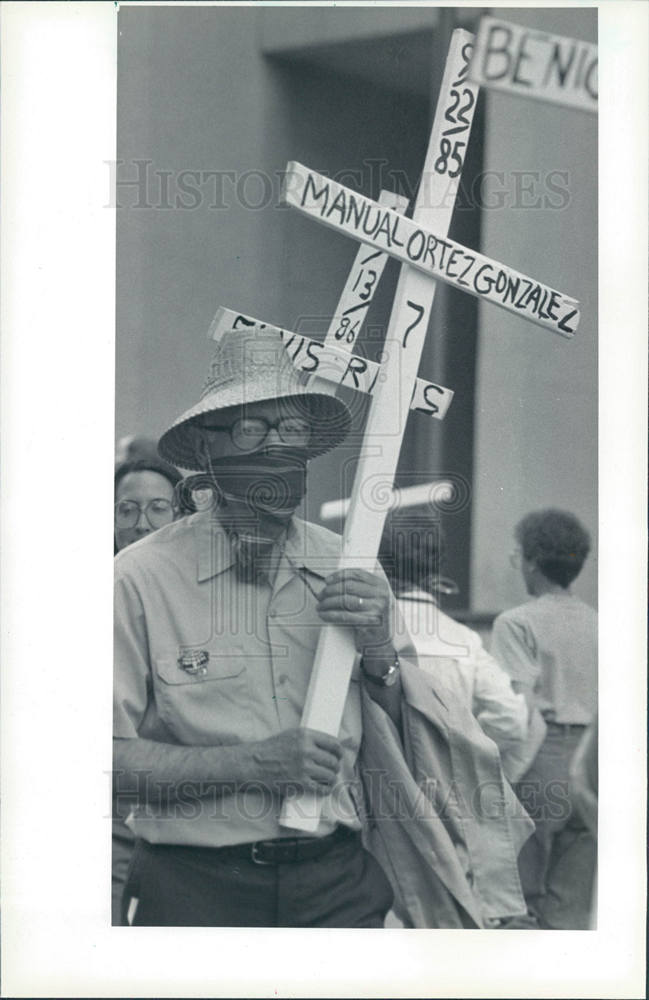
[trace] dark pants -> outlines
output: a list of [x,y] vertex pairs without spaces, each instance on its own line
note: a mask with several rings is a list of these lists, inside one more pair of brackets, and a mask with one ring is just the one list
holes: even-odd
[[575,809],[569,772],[570,764],[584,727],[549,724],[547,736],[529,770],[515,787],[520,800],[536,823],[535,832],[523,846],[518,861],[522,887],[528,906],[537,919],[540,927],[546,929],[588,929],[591,925],[591,902],[597,849],[595,839]]
[[[259,865],[228,850],[149,844],[138,840],[124,892],[123,913],[128,914],[130,907],[133,926],[350,927],[382,927],[393,898],[391,887],[379,864],[362,846],[360,836],[353,836],[338,843],[319,859],[274,865]],[[138,899],[137,907],[130,901]]]

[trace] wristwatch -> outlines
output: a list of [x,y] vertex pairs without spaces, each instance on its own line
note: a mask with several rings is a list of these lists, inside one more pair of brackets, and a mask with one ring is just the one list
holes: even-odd
[[366,681],[381,687],[390,687],[394,685],[398,678],[400,667],[399,657],[395,655],[395,658],[383,675],[377,676],[371,674],[366,671],[363,666],[363,661],[361,657],[360,665],[363,675]]

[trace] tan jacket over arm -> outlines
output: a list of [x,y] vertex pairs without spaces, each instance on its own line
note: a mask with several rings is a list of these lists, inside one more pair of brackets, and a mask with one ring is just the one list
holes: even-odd
[[517,855],[534,826],[504,777],[497,747],[483,732],[469,710],[425,672],[407,661],[402,661],[403,708],[403,746],[388,716],[366,695],[363,701],[363,743],[361,749],[363,774],[369,813],[367,842],[391,879],[395,893],[395,911],[408,927],[482,927],[489,920],[527,912],[517,872]]

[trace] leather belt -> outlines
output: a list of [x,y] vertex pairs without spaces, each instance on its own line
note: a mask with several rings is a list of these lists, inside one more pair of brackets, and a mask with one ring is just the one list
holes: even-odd
[[350,828],[340,824],[332,834],[322,837],[281,838],[234,845],[217,849],[221,855],[245,859],[259,865],[271,865],[288,864],[316,859],[323,856],[337,844],[345,840],[358,837],[358,833]]

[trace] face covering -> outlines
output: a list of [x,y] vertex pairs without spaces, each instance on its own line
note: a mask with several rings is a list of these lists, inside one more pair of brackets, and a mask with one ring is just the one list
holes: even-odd
[[208,460],[209,473],[189,477],[184,482],[184,495],[189,496],[192,490],[209,488],[213,492],[221,523],[230,537],[234,553],[237,576],[245,582],[260,582],[264,580],[277,533],[281,533],[305,494],[308,454],[306,449],[272,445],[254,452]]
[[[178,504],[183,512],[193,512],[198,508],[193,493],[208,491],[215,495],[214,502],[221,507],[229,499],[247,507],[253,520],[255,512],[277,516],[281,519],[288,520],[305,495],[308,454],[306,449],[283,446],[270,446],[254,452],[208,460],[209,471],[188,476],[179,483],[177,488]],[[205,506],[203,497],[201,509]]]
[[250,512],[276,516],[283,520],[288,520],[306,493],[306,475],[308,454],[306,449],[272,445],[254,452],[211,460],[209,464],[211,475],[216,483],[220,494],[227,500],[243,502]]

